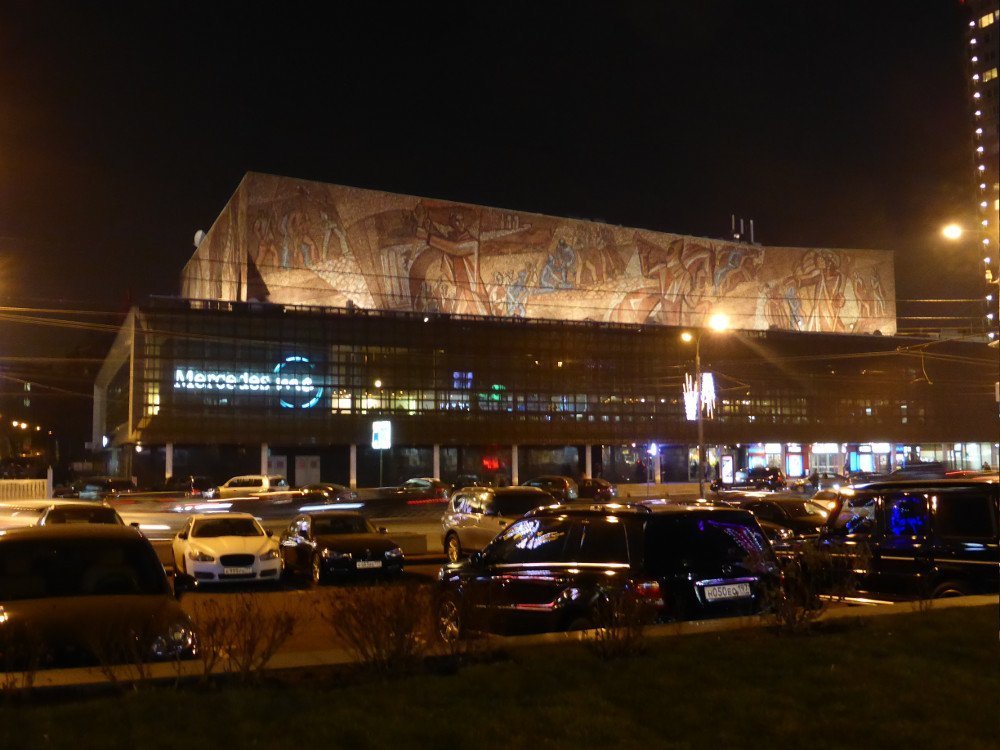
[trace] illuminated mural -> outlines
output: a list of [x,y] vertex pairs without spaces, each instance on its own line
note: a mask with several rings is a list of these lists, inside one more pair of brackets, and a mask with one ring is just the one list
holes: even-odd
[[780,248],[705,239],[258,174],[249,172],[184,269],[183,294],[188,298],[267,301],[277,303],[511,317],[700,326],[710,312],[725,311],[736,328],[861,333],[896,333],[893,256],[887,251]]

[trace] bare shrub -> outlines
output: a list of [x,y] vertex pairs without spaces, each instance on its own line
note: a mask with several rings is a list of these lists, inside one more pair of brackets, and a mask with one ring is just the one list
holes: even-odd
[[44,661],[45,645],[37,633],[21,623],[6,623],[0,623],[0,697],[6,699],[15,698],[29,693],[34,685],[38,670]]
[[593,629],[585,634],[584,641],[588,649],[597,656],[603,659],[614,659],[635,656],[644,653],[647,647],[646,636],[646,628],[653,620],[655,612],[649,601],[630,590],[607,591],[600,599],[595,609],[594,616]]
[[150,677],[152,656],[150,652],[150,645],[155,635],[152,629],[152,621],[138,625],[122,622],[112,622],[108,627],[92,637],[88,645],[91,652],[98,662],[98,669],[108,682],[115,687],[136,690]]
[[434,631],[432,613],[432,595],[430,586],[411,583],[400,583],[326,590],[319,606],[320,616],[361,663],[382,674],[394,673],[411,669],[428,653]]
[[866,547],[838,548],[835,552],[811,542],[802,545],[793,554],[782,559],[782,586],[774,590],[765,603],[765,608],[779,633],[801,633],[811,630],[832,602],[838,602],[856,593],[858,574],[867,568],[870,556]]
[[196,624],[203,678],[207,680],[212,674],[221,669],[233,675],[244,683],[257,679],[274,656],[293,634],[300,618],[298,612],[280,609],[274,604],[248,593],[243,593],[223,599],[199,600],[194,603],[192,618]]

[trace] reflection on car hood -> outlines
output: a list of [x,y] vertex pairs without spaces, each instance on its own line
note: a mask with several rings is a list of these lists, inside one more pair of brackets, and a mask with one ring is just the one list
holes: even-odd
[[20,600],[0,603],[0,630],[27,628],[31,638],[45,644],[47,657],[43,666],[72,666],[98,663],[119,649],[130,648],[121,637],[131,632],[147,644],[151,639],[164,634],[177,625],[190,623],[178,602],[168,594],[148,595],[113,595]]
[[248,537],[226,536],[228,537],[194,537],[189,540],[189,546],[217,556],[232,554],[253,554],[258,555],[277,547],[271,537],[262,537],[258,536]]
[[344,552],[356,553],[367,549],[376,552],[384,552],[397,547],[397,543],[387,536],[380,534],[358,533],[360,534],[343,534],[319,535],[315,538],[319,547]]

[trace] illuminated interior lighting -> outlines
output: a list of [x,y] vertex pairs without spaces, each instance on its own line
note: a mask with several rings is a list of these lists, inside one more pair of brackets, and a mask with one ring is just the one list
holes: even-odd
[[973,98],[978,100],[981,96],[980,92],[976,91],[973,95]]
[[985,171],[985,166],[981,164],[977,167],[980,172]]
[[983,129],[982,128],[978,128],[974,131],[977,135],[981,135],[983,133]]
[[972,80],[975,81],[979,81],[980,79],[980,77],[978,73],[977,73],[972,76]]
[[981,154],[984,150],[984,148],[983,146],[979,146],[978,148],[977,146],[976,152]]

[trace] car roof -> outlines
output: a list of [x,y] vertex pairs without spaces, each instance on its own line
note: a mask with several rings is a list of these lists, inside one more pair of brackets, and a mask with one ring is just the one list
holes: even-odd
[[138,529],[129,526],[105,524],[55,524],[57,525],[35,526],[5,530],[0,533],[0,545],[6,540],[19,539],[39,540],[90,539],[122,540],[145,539]]
[[994,474],[984,476],[952,478],[905,479],[885,480],[877,480],[853,485],[854,490],[890,489],[895,488],[905,489],[922,487],[931,488],[980,487],[984,485],[995,485],[1000,483],[1000,475]]
[[631,503],[585,503],[576,502],[563,504],[557,503],[541,507],[529,512],[533,516],[559,516],[564,515],[583,516],[630,515],[640,516],[695,515],[725,512],[749,513],[738,508],[722,506],[690,505],[679,504],[673,505],[647,505],[641,502]]
[[348,510],[332,510],[326,511],[305,512],[297,514],[296,518],[306,516],[312,519],[332,517],[363,517],[360,512]]
[[252,513],[236,512],[230,512],[211,513],[205,513],[191,514],[189,517],[193,520],[200,520],[222,518],[245,518],[257,520],[256,518]]
[[92,502],[73,499],[61,500],[63,499],[26,499],[24,500],[8,500],[0,502],[0,512],[8,510],[43,510],[52,507],[71,507],[90,508],[101,507],[110,508],[111,506],[104,502]]

